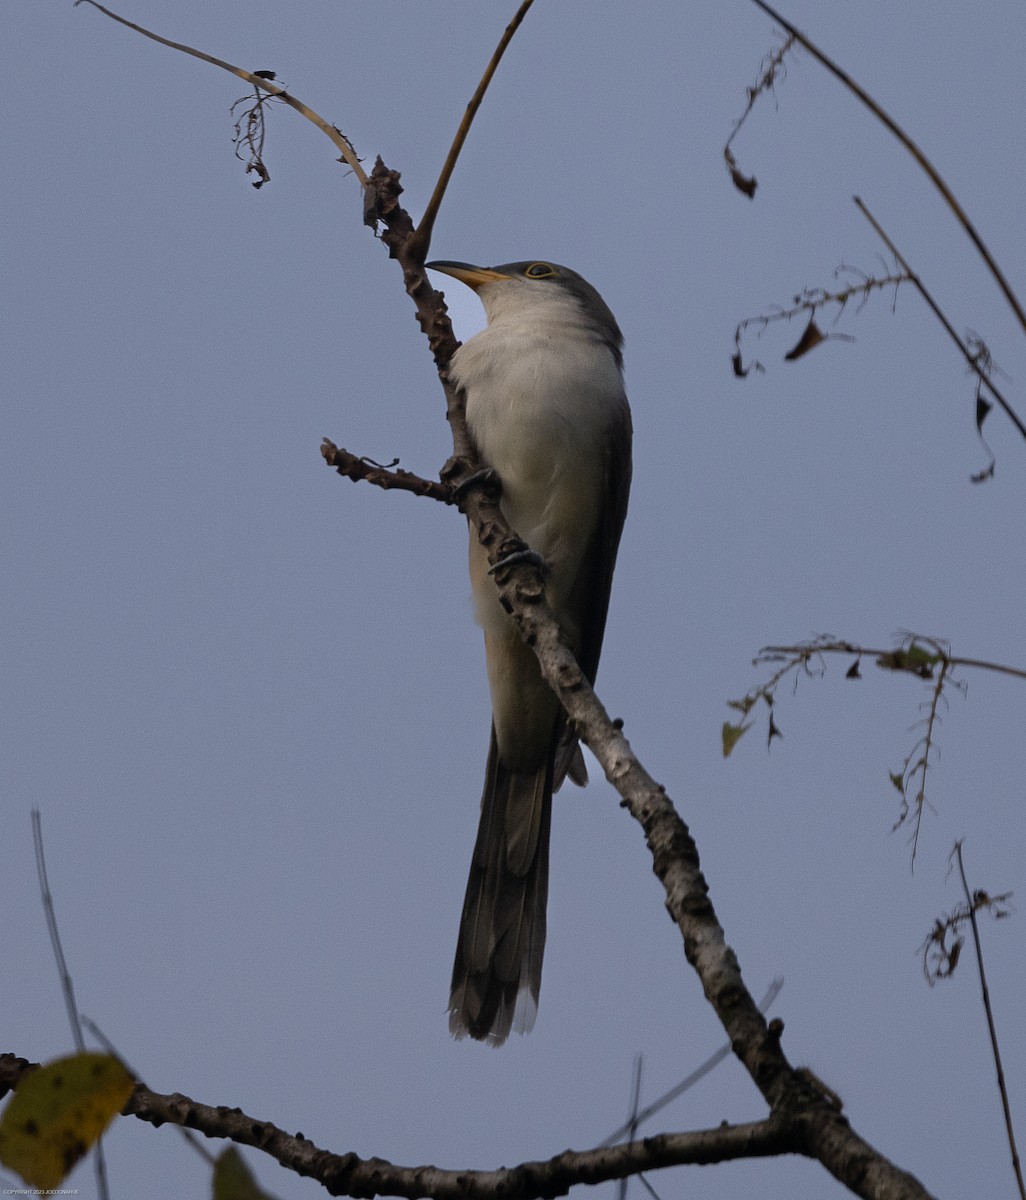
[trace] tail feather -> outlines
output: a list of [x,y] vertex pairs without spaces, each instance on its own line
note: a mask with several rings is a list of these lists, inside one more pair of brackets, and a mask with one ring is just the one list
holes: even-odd
[[511,772],[500,760],[493,730],[483,795],[480,823],[462,914],[449,1006],[451,1033],[501,1045],[513,1028],[525,1033],[533,1024],[539,995],[546,928],[549,842],[553,775],[552,754],[533,772]]

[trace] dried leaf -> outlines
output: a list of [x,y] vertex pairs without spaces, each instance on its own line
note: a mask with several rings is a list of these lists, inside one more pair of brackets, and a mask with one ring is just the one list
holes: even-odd
[[746,176],[735,167],[731,167],[730,174],[732,181],[737,189],[749,198],[753,198],[757,187],[757,181],[754,176],[750,177]]
[[814,317],[810,317],[809,322],[799,340],[784,356],[785,361],[794,361],[803,356],[827,339],[816,324]]

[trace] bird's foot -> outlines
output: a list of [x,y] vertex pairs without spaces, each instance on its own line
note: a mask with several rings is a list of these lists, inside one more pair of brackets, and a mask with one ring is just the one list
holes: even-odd
[[492,467],[486,467],[474,472],[452,488],[452,496],[457,505],[471,488],[478,487],[498,488],[498,476]]
[[529,548],[525,548],[504,555],[489,568],[488,574],[493,575],[501,569],[522,564],[531,564],[543,572],[547,566],[542,556]]

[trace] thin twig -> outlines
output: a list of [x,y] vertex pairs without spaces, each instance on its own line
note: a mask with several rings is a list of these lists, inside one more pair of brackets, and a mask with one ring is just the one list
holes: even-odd
[[[773,657],[784,655],[795,655],[807,658],[820,654],[837,654],[862,656],[876,659],[888,669],[911,669],[911,667],[902,667],[894,661],[896,650],[867,647],[849,641],[837,640],[789,645],[769,645],[762,648],[756,662],[771,661]],[[1026,670],[1005,664],[942,652],[936,652],[936,661],[945,663],[948,668],[966,667],[1005,675],[1026,680]],[[785,667],[774,677],[774,681],[784,674],[789,668]]]
[[[98,1044],[111,1055],[124,1063],[134,1079],[145,1085],[142,1075],[129,1064],[119,1050],[107,1036],[97,1023],[87,1016],[82,1014],[81,1020]],[[203,1144],[193,1132],[183,1126],[175,1126],[181,1136],[200,1157],[211,1167],[215,1166],[217,1159]]]
[[[85,1044],[72,979],[64,953],[56,917],[55,907],[49,885],[45,860],[40,809],[32,808],[31,817],[38,880],[46,921],[76,1050],[84,1054]],[[98,1194],[102,1200],[109,1200],[109,1188],[102,1139],[97,1139],[94,1152],[94,1166]]]
[[397,462],[385,465],[373,462],[364,456],[357,456],[346,450],[337,446],[326,437],[322,442],[321,453],[327,465],[334,467],[339,474],[354,481],[366,481],[385,490],[404,490],[420,496],[426,496],[447,504],[455,503],[452,487],[437,480],[426,479],[413,473],[397,467]]
[[[640,1101],[640,1095],[643,1064],[643,1055],[639,1053],[635,1056],[634,1065],[634,1070],[629,1111],[630,1115],[627,1122],[629,1142],[635,1140],[638,1124],[637,1118]],[[628,1190],[629,1178],[625,1176],[618,1182],[618,1194],[619,1200],[626,1200]]]
[[760,67],[760,75],[755,85],[748,89],[747,104],[743,112],[736,122],[724,146],[723,153],[727,167],[735,186],[750,198],[754,198],[757,182],[753,177],[745,177],[738,168],[731,146],[751,112],[760,94],[773,89],[778,77],[784,69],[783,60],[796,41],[794,35],[789,35],[787,39],[764,59]]
[[339,150],[343,161],[348,165],[362,185],[366,186],[368,178],[351,143],[335,126],[326,121],[304,103],[264,77],[245,70],[190,46],[167,39],[117,14],[95,0],[75,0],[75,6],[83,2],[91,5],[113,20],[165,46],[177,50],[223,69],[248,82],[254,87],[287,104],[309,120],[327,136]]
[[[730,1043],[724,1043],[719,1049],[676,1085],[657,1099],[634,1115],[633,1119],[620,1127],[599,1144],[601,1148],[619,1143],[624,1136],[633,1135],[633,1131],[698,1082],[733,1052]],[[759,1005],[760,1012],[766,1013],[783,986],[783,978],[773,980]]]
[[971,240],[1016,316],[1024,332],[1026,332],[1026,311],[966,213],[932,163],[909,136],[897,123],[858,83],[765,0],[752,0],[755,5],[776,21],[863,103],[906,149],[927,175]]
[[1011,1113],[987,983],[973,895],[970,892],[963,863],[962,842],[958,841],[954,846],[960,875],[968,907],[983,1001],[996,1071],[1012,1162],[1020,1197],[1026,1200],[1026,1191],[1015,1139]]
[[509,44],[533,3],[533,0],[522,0],[517,12],[506,28],[464,113],[430,199],[410,244],[410,254],[423,262],[427,256],[434,224],[447,187],[474,119],[497,68]]
[[1022,436],[1026,439],[1026,426],[993,382],[980,363],[978,354],[974,354],[965,341],[961,338],[922,281],[886,233],[860,197],[856,196],[852,198],[857,207],[889,250],[940,323],[962,354],[971,369],[1005,412]]
[[934,745],[934,730],[938,719],[938,712],[945,682],[951,669],[950,663],[943,661],[938,673],[929,705],[926,733],[910,754],[909,759],[921,745],[923,753],[913,767],[913,772],[918,772],[920,778],[919,787],[915,797],[916,812],[914,829],[912,837],[911,863],[914,867],[924,811],[926,804],[926,778],[930,763],[930,755]]

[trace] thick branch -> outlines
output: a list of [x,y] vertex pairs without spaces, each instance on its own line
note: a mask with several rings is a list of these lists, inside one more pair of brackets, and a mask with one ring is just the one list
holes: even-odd
[[[449,1170],[431,1166],[400,1166],[378,1158],[363,1159],[355,1154],[334,1154],[319,1148],[301,1134],[287,1134],[269,1122],[253,1118],[237,1108],[208,1106],[181,1094],[159,1095],[139,1084],[122,1112],[158,1126],[171,1124],[262,1150],[291,1172],[319,1181],[330,1195],[360,1197],[382,1195],[415,1198],[430,1196],[440,1200],[527,1200],[532,1197],[565,1195],[573,1185],[601,1183],[646,1171],[681,1165],[698,1165],[797,1152],[802,1134],[797,1124],[777,1115],[761,1122],[662,1135],[616,1146],[580,1151],[567,1150],[552,1158],[494,1170]],[[10,1054],[0,1055],[0,1095],[37,1066]]]

